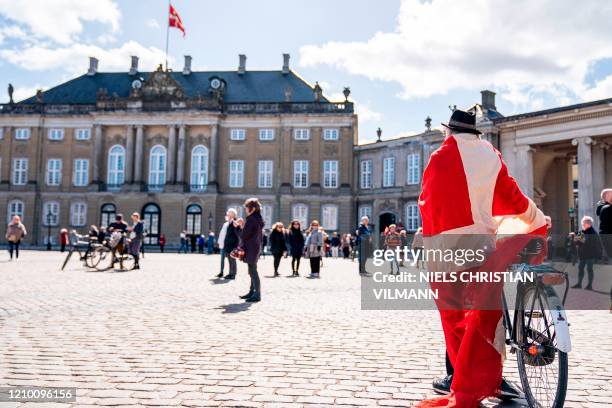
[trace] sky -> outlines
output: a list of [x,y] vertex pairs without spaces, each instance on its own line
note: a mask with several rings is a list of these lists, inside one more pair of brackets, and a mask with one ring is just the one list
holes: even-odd
[[[359,143],[375,140],[377,127],[383,128],[383,139],[423,132],[425,117],[430,116],[435,127],[450,116],[449,104],[467,108],[480,100],[480,90],[487,89],[497,92],[496,105],[501,114],[508,115],[612,97],[612,1],[596,0],[578,3],[572,0],[252,0],[172,0],[186,28],[185,38],[177,29],[170,30],[169,65],[173,70],[182,70],[183,55],[193,56],[193,70],[236,69],[239,54],[247,54],[247,69],[281,69],[283,53],[291,53],[291,67],[311,84],[318,80],[329,99],[343,100],[342,89],[348,85],[359,117]],[[151,70],[164,61],[168,0],[0,0],[0,82],[0,103],[8,102],[7,85],[13,83],[17,100],[33,95],[37,89],[47,89],[87,72],[89,55],[99,58],[99,71],[128,71],[132,54],[140,57],[140,70]]]

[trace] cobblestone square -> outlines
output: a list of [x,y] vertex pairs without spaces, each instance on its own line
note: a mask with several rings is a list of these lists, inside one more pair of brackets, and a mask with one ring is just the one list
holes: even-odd
[[[34,385],[78,387],[75,407],[110,406],[408,406],[432,394],[431,379],[444,373],[444,344],[437,311],[362,311],[360,307],[360,282],[355,262],[325,258],[320,280],[306,279],[307,261],[302,265],[300,278],[290,278],[289,259],[281,264],[281,278],[271,278],[272,258],[260,261],[263,302],[247,305],[237,297],[248,290],[247,265],[239,265],[237,281],[214,280],[219,264],[219,256],[147,253],[140,271],[120,272],[90,272],[73,258],[63,272],[59,270],[64,255],[57,252],[23,251],[18,262],[9,262],[4,252],[0,259],[0,386]],[[573,346],[569,359],[569,388],[566,407],[607,407],[612,397],[612,343],[609,311],[569,311]],[[515,357],[509,353],[504,375],[518,383]],[[523,406],[521,402],[506,405],[491,399],[486,406]],[[65,404],[29,404],[23,406],[69,406]],[[16,406],[11,403],[0,403],[1,407]]]

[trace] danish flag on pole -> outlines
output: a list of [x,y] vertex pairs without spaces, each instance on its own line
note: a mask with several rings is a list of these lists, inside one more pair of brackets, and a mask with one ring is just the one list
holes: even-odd
[[180,17],[178,13],[170,3],[169,8],[169,27],[174,27],[182,31],[183,35],[184,37],[185,35],[185,30]]

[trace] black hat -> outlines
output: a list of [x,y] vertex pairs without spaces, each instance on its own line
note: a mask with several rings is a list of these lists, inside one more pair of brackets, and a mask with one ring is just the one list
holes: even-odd
[[475,114],[463,111],[457,109],[453,111],[448,124],[442,123],[442,125],[453,131],[465,133],[470,133],[478,135],[482,133],[476,129],[476,118]]

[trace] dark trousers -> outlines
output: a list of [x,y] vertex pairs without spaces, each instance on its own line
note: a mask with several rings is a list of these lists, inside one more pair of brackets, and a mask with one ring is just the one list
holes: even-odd
[[280,263],[281,259],[283,255],[282,253],[273,253],[273,257],[274,273],[275,275],[278,274],[278,270]]
[[231,252],[227,253],[226,254],[224,250],[224,255],[222,255],[228,259],[229,268],[229,272],[228,276],[235,277],[237,272],[237,266],[236,259],[230,256]]
[[366,273],[366,263],[369,251],[369,243],[367,239],[362,239],[359,244],[359,273]]
[[453,375],[454,373],[454,367],[453,367],[447,352],[446,351],[445,357],[446,369],[447,375]]
[[319,274],[320,270],[321,262],[321,258],[320,256],[318,257],[311,257],[309,258],[311,270],[311,274]]
[[251,281],[249,293],[256,298],[260,298],[261,294],[260,285],[260,280],[257,269],[257,262],[252,264],[248,264],[248,271]]
[[140,251],[141,251],[142,241],[140,238],[133,238],[130,243],[130,251],[135,260],[135,265],[139,265]]
[[593,265],[594,259],[579,259],[578,269],[579,273],[578,274],[578,284],[582,285],[582,281],[584,277],[584,270],[586,265],[588,276],[588,287],[592,286],[594,275],[593,269]]
[[16,241],[18,242],[9,242],[9,249],[10,259],[14,258],[13,257],[13,252],[15,252],[15,258],[18,258],[19,256],[19,249],[20,241]]
[[295,273],[297,273],[299,269],[300,264],[301,256],[292,256],[291,267],[292,265],[292,271]]

